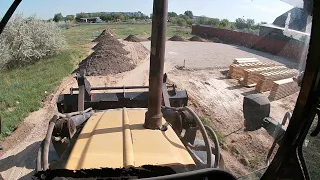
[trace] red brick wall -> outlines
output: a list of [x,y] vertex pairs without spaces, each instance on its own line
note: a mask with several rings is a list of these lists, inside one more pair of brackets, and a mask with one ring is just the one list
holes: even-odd
[[206,35],[219,38],[224,43],[234,44],[258,50],[280,56],[284,57],[289,58],[295,61],[298,61],[301,55],[303,48],[303,43],[299,41],[293,39],[289,41],[278,40],[276,39],[265,37],[260,36],[241,32],[237,32],[229,30],[210,27],[196,26],[192,26],[192,34],[199,35]]

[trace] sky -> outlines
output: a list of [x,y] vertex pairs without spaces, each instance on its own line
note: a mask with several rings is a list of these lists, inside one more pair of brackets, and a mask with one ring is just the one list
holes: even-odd
[[[254,19],[257,23],[262,21],[272,23],[276,17],[291,9],[292,6],[279,0],[204,0],[169,0],[168,10],[169,12],[173,11],[179,14],[183,14],[187,10],[191,10],[195,16],[199,16],[204,15],[204,16],[222,19],[228,19],[229,21],[233,21],[237,18],[241,17],[246,19],[249,18]],[[149,16],[152,12],[153,0],[23,0],[16,11],[17,12],[22,12],[27,16],[35,13],[39,18],[46,19],[52,18],[55,13],[61,12],[64,16],[70,14],[74,14],[81,12],[135,12],[140,11]],[[0,0],[0,16],[3,16],[14,0]]]

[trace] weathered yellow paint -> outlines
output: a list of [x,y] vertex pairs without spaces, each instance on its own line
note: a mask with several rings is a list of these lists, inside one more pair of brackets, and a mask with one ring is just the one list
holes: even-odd
[[[96,113],[87,122],[79,136],[78,140],[75,144],[66,164],[66,169],[74,170],[106,167],[115,168],[124,167],[132,165],[136,167],[144,165],[166,165],[181,166],[178,168],[191,167],[195,167],[195,163],[178,137],[169,125],[167,131],[153,130],[145,129],[143,126],[146,109],[127,109],[110,110]],[[165,119],[161,120],[165,123]]]
[[124,147],[123,152],[123,166],[125,167],[134,166],[134,156],[132,140],[131,132],[130,127],[130,123],[126,108],[123,108],[122,113],[123,111],[123,143]]

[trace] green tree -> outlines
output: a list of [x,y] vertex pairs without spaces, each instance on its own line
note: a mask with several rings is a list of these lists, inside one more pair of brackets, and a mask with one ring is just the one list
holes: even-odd
[[221,27],[228,27],[229,26],[229,22],[228,19],[222,19],[219,24]]
[[184,15],[188,16],[190,19],[193,19],[193,15],[192,11],[188,10],[184,12]]
[[181,18],[178,18],[177,23],[177,25],[182,26],[186,26],[187,23],[185,19]]
[[241,18],[237,18],[235,21],[235,25],[237,29],[242,29],[247,28],[247,23],[245,19]]
[[54,15],[53,21],[57,22],[65,20],[64,19],[64,18],[62,14],[60,13],[58,13]]
[[119,15],[119,19],[122,21],[124,21],[126,18],[124,14],[122,13]]
[[178,17],[177,13],[173,12],[168,12],[168,18],[177,17]]
[[187,19],[186,23],[187,23],[188,26],[191,26],[193,24],[193,20],[191,19]]
[[227,28],[231,30],[235,30],[236,28],[235,23],[234,22],[230,22],[228,27]]
[[250,28],[254,26],[255,24],[255,23],[254,19],[248,19],[246,20],[247,28]]
[[221,21],[217,18],[207,18],[206,22],[204,23],[207,25],[219,26],[220,22]]
[[70,21],[74,21],[75,17],[74,15],[67,15],[65,18],[65,20]]
[[80,21],[80,18],[87,18],[90,16],[86,13],[80,12],[82,13],[76,14],[76,20],[79,21]]
[[189,19],[190,19],[187,15],[181,14],[177,17],[182,18],[186,21]]
[[206,24],[208,18],[204,16],[202,16],[198,18],[196,23],[199,24]]
[[177,17],[173,17],[169,19],[169,23],[170,22],[173,24],[177,24],[177,20],[180,18]]
[[108,17],[107,14],[103,13],[100,15],[100,19],[104,21],[108,21]]

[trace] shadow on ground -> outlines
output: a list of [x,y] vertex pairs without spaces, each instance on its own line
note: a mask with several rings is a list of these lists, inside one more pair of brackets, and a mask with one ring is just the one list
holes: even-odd
[[[35,142],[27,147],[22,151],[14,155],[9,156],[0,160],[0,172],[2,172],[6,171],[11,168],[15,167],[19,167],[29,169],[35,169],[35,166],[37,154],[38,149],[41,143],[41,141],[37,141],[39,142]],[[32,177],[34,173],[32,172],[30,172],[30,173],[20,178],[21,179],[32,179]],[[0,180],[3,179],[0,174]]]

